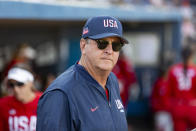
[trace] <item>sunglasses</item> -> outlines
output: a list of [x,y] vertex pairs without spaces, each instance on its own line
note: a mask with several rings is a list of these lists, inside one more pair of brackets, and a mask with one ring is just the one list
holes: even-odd
[[[109,42],[109,41],[104,40],[100,39],[98,39],[94,41],[98,42],[97,43],[97,47],[102,50],[106,48],[108,46]],[[121,50],[121,49],[124,45],[124,43],[123,43],[119,41],[120,42],[115,41],[113,42],[112,43],[112,47],[113,51],[115,51],[116,52]]]
[[24,86],[24,83],[20,82],[8,82],[8,84],[7,84],[9,88],[13,88],[17,86],[17,87],[22,88],[20,87]]

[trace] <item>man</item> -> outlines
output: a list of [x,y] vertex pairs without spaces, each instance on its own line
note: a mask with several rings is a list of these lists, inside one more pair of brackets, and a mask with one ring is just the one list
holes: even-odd
[[39,98],[42,95],[39,93],[35,93],[33,90],[33,84],[34,78],[32,73],[27,70],[26,66],[17,66],[19,67],[14,67],[9,70],[7,78],[7,87],[13,94],[13,96],[8,96],[1,99],[0,100],[0,131],[17,131],[21,130],[28,131],[35,131],[36,127],[36,118],[37,120],[36,114],[37,106]]
[[38,108],[38,112],[37,131],[127,131],[127,123],[125,115],[124,108],[122,104],[119,92],[118,82],[115,76],[111,71],[117,61],[119,56],[119,52],[124,44],[129,42],[122,37],[122,25],[116,18],[108,16],[100,16],[88,19],[83,29],[82,37],[80,41],[81,55],[79,62],[72,66],[55,80],[47,89],[39,101]]

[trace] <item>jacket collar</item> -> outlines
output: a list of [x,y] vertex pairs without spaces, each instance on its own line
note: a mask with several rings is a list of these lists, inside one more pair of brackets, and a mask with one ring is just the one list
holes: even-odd
[[[92,77],[82,65],[76,63],[74,66],[74,69],[78,71],[80,75],[82,75],[84,79],[88,81],[91,85],[94,85],[99,91],[100,89],[100,91],[105,93],[105,92],[102,86]],[[111,73],[108,77],[106,84],[107,89],[108,87],[108,89],[110,93],[111,84],[112,86],[111,77]]]

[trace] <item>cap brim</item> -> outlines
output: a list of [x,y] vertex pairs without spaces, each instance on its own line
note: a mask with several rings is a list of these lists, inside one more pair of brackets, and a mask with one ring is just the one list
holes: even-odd
[[117,34],[113,33],[102,33],[104,34],[100,34],[92,36],[88,36],[88,38],[95,39],[100,39],[108,37],[119,37],[121,39],[123,43],[128,44],[129,43],[126,39],[122,37]]

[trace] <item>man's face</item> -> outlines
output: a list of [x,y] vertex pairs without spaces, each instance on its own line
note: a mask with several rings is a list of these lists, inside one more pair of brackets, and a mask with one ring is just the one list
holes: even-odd
[[91,67],[102,71],[111,71],[117,62],[119,55],[119,51],[114,51],[112,47],[112,43],[115,44],[120,42],[120,39],[117,37],[107,37],[100,40],[108,41],[110,43],[103,49],[99,49],[97,45],[98,44],[96,40],[88,39],[86,42],[86,44],[84,50],[82,52],[85,57],[85,61],[86,59],[88,63],[89,63]]
[[28,96],[31,91],[32,93],[32,82],[23,83],[13,80],[9,80],[7,84],[7,85],[10,91],[11,90],[12,90],[14,97],[18,100],[22,102],[25,101],[25,100]]

